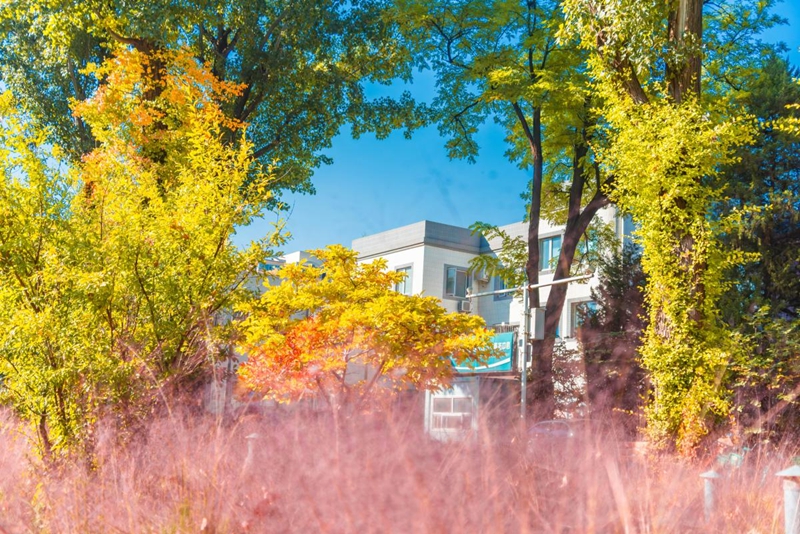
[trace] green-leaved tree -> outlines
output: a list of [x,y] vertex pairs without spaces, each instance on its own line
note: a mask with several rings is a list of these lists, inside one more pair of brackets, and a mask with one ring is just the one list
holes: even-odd
[[[505,128],[509,159],[532,173],[524,198],[529,201],[527,236],[522,240],[505,240],[507,252],[495,260],[486,256],[472,267],[505,278],[507,285],[538,284],[540,268],[539,229],[542,218],[566,226],[558,259],[552,267],[555,281],[575,274],[576,262],[596,212],[610,203],[604,186],[610,178],[596,162],[590,143],[596,132],[597,116],[593,111],[594,97],[588,84],[584,54],[575,43],[559,43],[555,36],[563,18],[559,1],[472,1],[455,3],[435,0],[403,0],[396,3],[395,14],[420,66],[433,70],[439,90],[431,106],[442,134],[446,136],[449,157],[473,159],[479,155],[475,135],[483,123],[492,119]],[[531,397],[538,417],[551,417],[554,410],[553,349],[567,289],[564,284],[551,287],[545,307],[545,339],[532,344]],[[538,288],[529,292],[531,307],[542,307]],[[478,223],[473,229],[501,237],[496,228]]]
[[[120,0],[63,0],[47,1],[11,0],[0,7],[0,75],[5,86],[13,90],[31,118],[48,127],[50,140],[60,145],[73,163],[95,148],[98,142],[89,125],[72,113],[71,103],[93,96],[102,82],[85,70],[123,49],[134,49],[143,54],[156,54],[147,74],[155,80],[163,75],[165,66],[157,61],[158,53],[186,48],[220,80],[242,85],[242,90],[232,98],[216,103],[230,119],[248,124],[248,136],[255,158],[276,166],[276,187],[313,192],[310,177],[316,168],[331,161],[323,152],[344,125],[351,124],[356,137],[370,130],[382,138],[395,128],[417,125],[416,107],[407,93],[396,99],[367,97],[365,90],[368,83],[387,84],[411,74],[407,50],[398,43],[395,26],[384,15],[387,3],[382,0],[357,0],[345,3],[332,0],[253,0],[178,2],[158,0],[133,4]],[[227,143],[241,139],[235,129],[224,129]]]

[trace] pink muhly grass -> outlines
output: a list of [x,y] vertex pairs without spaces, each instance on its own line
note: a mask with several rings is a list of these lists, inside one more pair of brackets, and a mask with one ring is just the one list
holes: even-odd
[[[780,532],[782,527],[781,484],[773,474],[788,465],[794,450],[787,448],[749,457],[743,466],[718,480],[717,512],[707,524],[703,518],[703,483],[698,475],[711,467],[711,460],[690,462],[666,455],[640,455],[621,442],[595,436],[570,446],[530,447],[514,433],[484,432],[469,440],[444,443],[433,441],[423,433],[421,417],[408,414],[354,416],[335,425],[326,414],[278,410],[230,420],[173,411],[173,415],[156,419],[130,444],[119,447],[111,430],[99,430],[92,465],[77,461],[46,470],[32,455],[15,419],[5,412],[0,422],[2,514],[0,532],[95,533],[120,532],[309,533],[423,533],[474,532],[585,533]],[[247,435],[253,443],[253,454],[248,458]]]

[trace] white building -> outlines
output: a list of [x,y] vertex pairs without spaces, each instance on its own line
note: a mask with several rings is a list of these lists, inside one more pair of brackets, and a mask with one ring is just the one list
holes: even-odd
[[[471,298],[467,295],[505,289],[502,280],[479,273],[469,274],[470,261],[481,255],[497,255],[502,244],[497,240],[488,240],[481,235],[473,235],[469,229],[425,220],[402,227],[355,239],[351,248],[359,253],[359,261],[368,262],[378,258],[386,259],[389,270],[404,271],[408,277],[394,289],[406,294],[419,294],[438,297],[445,308],[452,312],[472,313],[481,316],[489,328],[496,330],[495,346],[506,355],[478,369],[458,369],[461,374],[450,390],[426,395],[425,408],[426,427],[432,434],[444,437],[466,430],[477,430],[478,408],[486,394],[486,385],[489,377],[518,376],[517,347],[517,330],[522,318],[522,301],[511,293]],[[572,344],[579,318],[578,309],[591,301],[591,288],[597,283],[595,278],[585,283],[571,283],[568,287],[565,303],[558,330],[559,337]],[[540,283],[552,282],[553,274],[552,267],[560,252],[564,228],[540,221]],[[631,232],[630,222],[617,216],[615,208],[605,208],[596,215],[605,223],[612,224],[621,244]],[[320,261],[303,251],[288,254],[263,266],[262,271],[267,272],[283,265],[305,261],[318,266]],[[221,410],[231,401],[231,385],[226,379],[220,388],[212,388],[212,411]],[[527,237],[528,223],[521,222],[501,227],[510,237]],[[548,299],[549,287],[540,289],[540,299],[543,305]],[[264,281],[253,279],[251,283],[261,289]]]
[[[483,273],[469,274],[470,260],[485,254],[497,255],[502,244],[497,240],[487,241],[482,235],[473,235],[469,229],[430,221],[420,222],[357,239],[351,244],[362,262],[384,257],[389,269],[406,272],[408,278],[395,289],[407,294],[420,294],[438,297],[449,311],[471,313],[481,316],[489,327],[496,330],[496,347],[507,352],[506,359],[494,361],[480,369],[459,369],[462,373],[450,390],[426,395],[425,415],[426,427],[435,437],[446,438],[466,430],[477,430],[478,421],[477,414],[481,396],[489,377],[514,374],[516,368],[517,330],[522,318],[522,302],[512,294],[486,296],[469,299],[468,295],[505,289],[501,279],[487,277]],[[579,308],[591,304],[591,289],[598,281],[594,278],[585,283],[572,283],[568,286],[565,303],[558,330],[558,336],[572,346],[580,319]],[[552,267],[560,252],[564,228],[540,221],[540,284],[552,281],[554,272]],[[621,245],[631,232],[630,221],[619,217],[615,209],[611,207],[601,210],[597,215],[604,223],[612,225]],[[528,223],[519,222],[501,228],[511,237],[527,237]],[[548,300],[549,287],[539,290],[542,305]]]
[[[481,273],[471,275],[467,272],[471,261],[479,255],[499,253],[499,240],[487,241],[482,235],[473,235],[469,229],[430,221],[421,222],[356,239],[351,244],[362,262],[384,257],[390,269],[407,273],[407,280],[396,289],[406,294],[422,294],[440,298],[444,307],[451,311],[468,311],[482,317],[488,326],[502,332],[520,324],[522,309],[521,301],[510,294],[468,299],[467,292],[474,294],[504,289],[502,281],[496,277],[490,279]],[[566,339],[573,338],[578,319],[577,310],[580,305],[591,301],[591,287],[597,282],[593,279],[586,283],[572,283],[568,288],[564,310],[559,326],[559,336]],[[551,266],[560,252],[563,228],[540,221],[540,283],[552,282],[553,272]],[[606,208],[597,215],[605,222],[613,224],[621,243],[624,237],[630,233],[629,224],[617,216],[614,208]],[[501,227],[510,236],[527,236],[528,224],[521,222]],[[541,302],[546,302],[550,288],[540,289]]]

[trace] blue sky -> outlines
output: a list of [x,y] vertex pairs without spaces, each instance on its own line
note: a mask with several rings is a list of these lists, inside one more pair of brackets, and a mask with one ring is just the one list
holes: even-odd
[[[317,195],[289,195],[285,198],[292,207],[290,213],[283,215],[293,239],[283,247],[285,252],[318,248],[335,243],[349,246],[353,239],[426,219],[466,227],[478,220],[502,226],[524,218],[524,202],[520,197],[529,179],[529,171],[520,170],[506,159],[503,129],[488,122],[477,137],[481,150],[476,163],[448,159],[444,146],[445,141],[434,127],[416,131],[411,140],[406,140],[400,131],[379,142],[371,134],[354,141],[348,129],[334,139],[332,148],[326,152],[335,162],[316,171],[313,181]],[[789,47],[790,62],[800,67],[800,0],[787,0],[777,6],[776,12],[790,22],[763,35],[765,40],[771,42],[784,41]],[[237,242],[242,243],[259,237],[268,231],[271,219],[238,231]],[[423,74],[409,89],[415,96],[433,94],[432,78]]]

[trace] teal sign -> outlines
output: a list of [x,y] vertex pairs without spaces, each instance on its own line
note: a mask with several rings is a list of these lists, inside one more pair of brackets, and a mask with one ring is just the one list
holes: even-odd
[[456,372],[462,373],[508,372],[513,370],[512,363],[512,359],[514,343],[514,332],[496,334],[493,338],[494,349],[500,353],[499,357],[492,357],[483,362],[469,361],[463,363],[455,366]]

